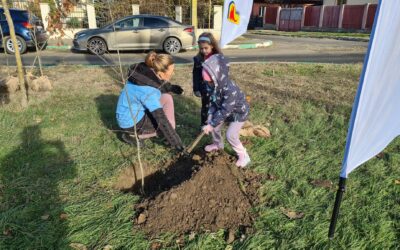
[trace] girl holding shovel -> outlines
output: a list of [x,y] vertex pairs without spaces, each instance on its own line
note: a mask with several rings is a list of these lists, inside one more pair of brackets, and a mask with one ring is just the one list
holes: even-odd
[[209,152],[222,149],[224,148],[223,138],[221,135],[221,131],[222,127],[225,123],[229,123],[226,135],[228,141],[238,156],[236,164],[239,167],[246,167],[250,162],[250,158],[239,138],[239,133],[244,123],[248,119],[249,111],[249,105],[244,94],[240,89],[229,77],[229,69],[228,64],[223,55],[218,54],[212,56],[206,60],[203,64],[202,76],[205,82],[205,86],[210,96],[210,107],[208,113],[207,125],[203,126],[203,132],[207,134],[211,133],[213,138],[213,143],[205,147],[205,151]]

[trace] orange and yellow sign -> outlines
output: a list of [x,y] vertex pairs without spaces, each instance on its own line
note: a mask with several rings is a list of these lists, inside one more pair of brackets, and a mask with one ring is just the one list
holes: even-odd
[[232,1],[229,3],[228,12],[228,21],[229,21],[235,24],[239,24],[240,22],[240,16],[236,9],[236,5],[234,1]]

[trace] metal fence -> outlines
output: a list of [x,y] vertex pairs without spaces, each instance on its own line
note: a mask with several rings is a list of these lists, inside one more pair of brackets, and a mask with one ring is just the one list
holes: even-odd
[[86,4],[78,3],[69,14],[62,18],[61,19],[64,28],[86,28],[90,27],[88,25],[87,8]]
[[102,27],[114,21],[126,16],[132,15],[132,6],[131,1],[122,0],[118,1],[100,0],[95,0],[94,3],[95,10],[96,14],[96,21],[97,27]]
[[198,28],[203,29],[212,29],[214,25],[214,19],[213,21],[214,13],[213,5],[208,3],[203,2],[198,4],[197,15],[198,13]]

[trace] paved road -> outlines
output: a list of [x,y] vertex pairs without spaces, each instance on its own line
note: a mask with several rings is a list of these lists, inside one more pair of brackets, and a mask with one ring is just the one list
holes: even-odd
[[[238,50],[224,50],[224,52],[231,62],[269,62],[273,61],[280,62],[309,62],[332,63],[356,63],[363,62],[368,43],[364,42],[342,41],[330,39],[300,38],[295,38],[275,36],[246,34],[245,38],[251,41],[260,42],[267,40],[273,41],[273,45],[267,48]],[[69,51],[47,50],[42,52],[42,61],[44,65],[74,65],[78,64],[93,65],[110,65],[118,63],[118,54],[114,52],[101,57],[84,53],[76,53]],[[125,52],[121,53],[121,60],[123,64],[129,64],[142,61],[145,55],[143,51],[135,52]],[[192,58],[197,51],[186,51],[175,56],[176,63],[192,63]],[[33,64],[36,53],[29,52],[23,55],[23,63],[27,66]],[[1,52],[0,59],[0,65],[6,65],[6,56]],[[8,56],[9,65],[15,65],[15,61],[12,56]]]

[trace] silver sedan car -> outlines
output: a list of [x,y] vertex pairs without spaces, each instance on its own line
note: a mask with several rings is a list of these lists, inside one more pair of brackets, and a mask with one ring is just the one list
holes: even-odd
[[126,17],[106,26],[101,28],[84,30],[76,33],[73,42],[73,48],[78,51],[88,51],[91,53],[101,55],[107,51],[116,50],[131,50],[152,49],[163,50],[170,54],[178,53],[181,49],[185,49],[195,45],[194,27],[185,25],[166,17],[147,15],[136,15]]

